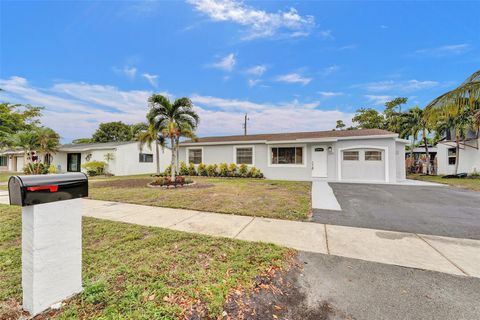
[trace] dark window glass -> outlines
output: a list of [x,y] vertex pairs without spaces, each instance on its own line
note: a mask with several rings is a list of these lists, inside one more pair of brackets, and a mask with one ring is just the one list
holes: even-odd
[[359,152],[357,151],[343,151],[343,160],[346,161],[355,161],[359,160]]
[[188,159],[189,163],[198,164],[202,163],[202,149],[189,149],[188,154]]
[[449,148],[448,151],[448,164],[451,165],[455,165],[456,163],[456,148]]
[[272,164],[303,164],[303,147],[279,147],[277,148],[272,148]]
[[253,148],[236,148],[236,159],[237,164],[243,164],[252,165],[253,163]]
[[380,151],[365,151],[365,160],[368,161],[381,161],[382,159],[382,152]]
[[139,156],[139,162],[144,163],[149,163],[153,162],[153,154],[140,153]]
[[7,166],[7,156],[0,156],[0,166]]

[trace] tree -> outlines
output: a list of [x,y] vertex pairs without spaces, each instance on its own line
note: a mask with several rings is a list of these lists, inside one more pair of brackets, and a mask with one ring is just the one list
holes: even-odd
[[140,134],[148,130],[149,129],[149,125],[148,124],[144,122],[139,122],[141,123],[138,123],[131,125],[130,126],[131,135],[132,139],[138,141],[138,138]]
[[[384,129],[388,130],[392,132],[399,133],[403,130],[402,125],[404,113],[403,114],[401,109],[402,105],[407,103],[408,98],[404,97],[398,97],[394,99],[385,103],[384,118],[385,116],[385,125]],[[397,110],[398,107],[398,112]]]
[[153,125],[149,125],[146,130],[141,131],[137,135],[137,141],[139,141],[139,145],[140,149],[143,149],[144,145],[148,145],[148,146],[151,151],[151,144],[155,142],[156,162],[156,171],[157,175],[160,175],[160,158],[159,147],[160,145],[163,151],[166,141],[164,136],[163,136],[157,131]]
[[60,138],[59,134],[54,131],[52,128],[42,127],[37,130],[38,142],[38,148],[37,150],[45,155],[45,163],[50,166],[52,155],[58,151],[58,147],[60,143]]
[[96,131],[92,137],[93,142],[101,143],[108,142],[128,141],[132,140],[132,135],[130,126],[120,121],[116,122],[101,123]]
[[383,129],[385,124],[385,119],[383,115],[376,110],[371,108],[361,108],[356,111],[355,115],[352,119],[353,122],[358,123],[358,127],[364,129],[370,129],[374,128]]
[[39,136],[37,130],[32,130],[30,131],[21,131],[17,133],[13,136],[12,143],[14,146],[22,148],[24,152],[24,157],[26,165],[29,161],[33,151],[37,150],[39,147]]
[[170,144],[172,149],[171,166],[171,177],[174,181],[176,173],[176,162],[179,140],[181,136],[192,136],[197,128],[199,120],[199,116],[193,109],[193,105],[190,99],[186,98],[186,97],[178,99],[171,103],[169,99],[159,94],[153,94],[148,101],[150,105],[150,110],[147,115],[148,123],[158,132],[170,140]]
[[336,129],[340,130],[344,130],[344,129],[346,126],[343,121],[344,120],[337,120],[336,123]]
[[4,103],[0,103],[0,149],[12,145],[14,141],[12,138],[15,134],[23,130],[27,130],[31,129],[37,125],[39,121],[38,119],[41,115],[42,107],[36,107],[29,105],[16,104]]
[[454,89],[441,95],[428,104],[425,109],[426,111],[425,116],[427,121],[433,126],[438,126],[438,123],[442,124],[445,130],[449,130],[453,129],[455,132],[456,154],[455,174],[457,175],[460,158],[460,142],[465,141],[468,130],[476,131],[478,136],[480,121],[480,69],[466,79],[461,85]]
[[80,138],[73,140],[72,143],[75,144],[82,144],[93,143],[93,139],[91,138]]
[[427,174],[431,173],[430,172],[430,158],[428,146],[428,135],[430,128],[428,123],[424,115],[424,110],[417,106],[415,106],[407,111],[402,118],[402,131],[399,135],[404,138],[412,137],[412,144],[410,152],[410,156],[413,160],[413,150],[415,146],[415,142],[417,137],[420,132],[422,133],[422,139],[424,144],[425,152],[427,159]]

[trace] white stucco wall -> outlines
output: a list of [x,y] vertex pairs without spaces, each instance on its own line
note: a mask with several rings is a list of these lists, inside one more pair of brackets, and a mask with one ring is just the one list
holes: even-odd
[[[388,182],[396,182],[398,176],[402,176],[401,172],[397,172],[397,164],[404,160],[404,144],[395,142],[394,138],[380,138],[376,139],[363,139],[343,140],[335,142],[300,143],[294,144],[268,144],[260,143],[247,145],[254,146],[255,157],[254,166],[261,170],[267,178],[272,179],[308,181],[312,179],[312,146],[324,146],[328,151],[328,147],[332,147],[332,152],[327,152],[327,168],[329,181],[337,181],[339,170],[341,150],[345,150],[353,148],[368,148],[372,149],[381,148],[385,151],[387,170]],[[245,145],[243,144],[205,145],[199,144],[195,146],[180,146],[179,161],[187,162],[187,152],[188,148],[203,148],[203,163],[208,164],[230,163],[234,162],[234,147]],[[269,165],[270,149],[271,146],[300,146],[304,147],[304,154],[303,165],[292,165],[284,167]],[[365,170],[360,170],[357,175],[355,180],[361,181],[378,180],[378,176],[374,178],[366,165]],[[397,146],[400,150],[397,155]]]
[[[480,149],[470,147],[465,147],[460,149],[459,158],[459,162],[458,173],[471,173],[475,170],[480,173]],[[438,168],[437,171],[439,175],[454,174],[455,170],[455,165],[448,165],[448,149],[456,147],[454,142],[449,143],[438,143],[437,148],[438,149],[437,156],[437,164]],[[475,145],[475,141],[470,142],[471,146]],[[480,147],[480,139],[478,139],[478,144],[476,144]]]
[[396,142],[395,159],[396,157],[396,176],[397,182],[400,181],[406,180],[406,176],[405,157],[405,146],[406,144],[402,142]]

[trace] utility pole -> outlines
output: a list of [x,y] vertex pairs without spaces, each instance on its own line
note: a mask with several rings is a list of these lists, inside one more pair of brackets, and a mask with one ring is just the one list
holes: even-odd
[[249,120],[247,112],[245,115],[243,127],[244,129],[244,134],[246,137],[247,133],[247,121]]

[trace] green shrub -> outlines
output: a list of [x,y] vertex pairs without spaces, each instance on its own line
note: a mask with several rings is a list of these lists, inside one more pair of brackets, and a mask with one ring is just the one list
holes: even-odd
[[197,172],[194,164],[192,163],[190,163],[188,167],[188,175],[192,176],[196,176],[197,174]]
[[182,161],[180,164],[179,169],[179,174],[182,175],[189,175],[189,169],[186,164],[186,163]]
[[24,174],[29,175],[47,174],[48,172],[48,167],[42,163],[29,163],[25,165],[23,169]]
[[205,164],[202,163],[198,165],[197,171],[199,176],[207,176],[208,174],[207,169]]
[[231,163],[228,168],[228,173],[230,177],[234,177],[237,176],[237,169],[238,169],[236,164],[235,163]]
[[105,169],[106,163],[102,161],[91,161],[82,165],[82,168],[86,170],[88,175],[90,176],[94,176],[103,174]]
[[224,177],[228,177],[229,175],[229,168],[227,164],[228,163],[221,163],[218,168],[218,172],[219,176]]
[[241,177],[247,177],[248,175],[248,166],[245,164],[241,164],[239,167],[238,171],[238,175]]
[[162,175],[165,176],[169,176],[171,175],[172,167],[170,164],[165,170]]
[[51,164],[48,168],[48,173],[53,174],[57,173],[57,167],[55,165]]
[[248,177],[255,178],[263,178],[263,175],[260,170],[255,167],[251,167],[250,171],[248,173]]
[[214,177],[218,175],[218,168],[216,164],[211,164],[206,167],[207,172],[207,175],[210,177]]

